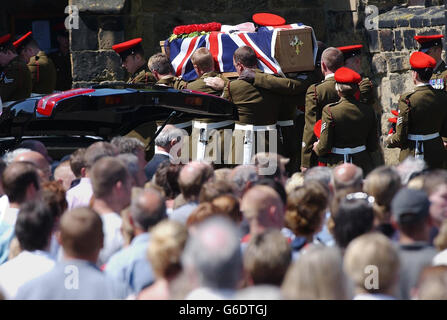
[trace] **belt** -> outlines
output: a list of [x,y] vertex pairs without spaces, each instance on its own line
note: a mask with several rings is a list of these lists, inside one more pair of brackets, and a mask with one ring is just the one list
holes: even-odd
[[[173,124],[172,125],[179,129],[183,129],[188,127],[192,125],[192,121],[188,121],[188,122]],[[162,126],[157,126],[157,131],[160,127]]]
[[223,127],[228,126],[234,123],[235,122],[231,120],[227,120],[225,121],[209,123],[204,122],[196,121],[193,122],[193,127],[197,129],[215,129]]
[[364,145],[353,148],[332,148],[331,152],[335,154],[343,155],[344,157],[344,161],[345,163],[350,162],[352,163],[352,159],[351,159],[350,155],[354,154],[359,153],[366,150],[366,148]]
[[268,125],[261,125],[243,124],[237,124],[236,122],[235,126],[235,130],[254,131],[260,131],[275,130],[276,128],[276,124]]
[[439,133],[432,133],[434,134],[420,135],[408,134],[408,139],[414,141],[425,141],[434,139],[440,136]]
[[284,120],[282,121],[277,121],[277,125],[285,127],[286,126],[292,126],[294,125],[294,121],[292,120]]

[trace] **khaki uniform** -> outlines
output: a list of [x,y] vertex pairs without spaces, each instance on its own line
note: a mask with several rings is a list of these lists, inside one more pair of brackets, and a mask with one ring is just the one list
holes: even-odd
[[53,62],[56,69],[56,83],[55,90],[60,91],[70,90],[72,87],[72,82],[71,63],[69,54],[65,55],[58,51],[49,55],[49,57]]
[[[370,153],[377,147],[376,138],[377,130],[374,112],[369,105],[359,102],[354,96],[340,98],[340,101],[328,105],[323,108],[322,117],[321,136],[315,153],[320,157],[321,162],[323,158],[329,167],[335,166],[344,162],[350,162],[362,168],[365,175],[369,173],[373,168],[371,161]],[[345,148],[358,149],[351,152]]]
[[52,93],[55,89],[56,85],[56,77],[57,79],[56,69],[53,62],[43,51],[39,51],[37,55],[30,58],[30,60],[27,65],[30,71],[32,79],[32,93],[48,94]]
[[149,70],[146,63],[141,67],[133,74],[132,74],[127,83],[130,84],[154,84],[156,81],[155,77],[152,74]]
[[441,60],[441,62],[437,68],[433,71],[433,74],[431,78],[430,83],[435,89],[442,89],[446,91],[447,91],[447,66],[445,62]]
[[[232,151],[233,155],[232,160],[234,164],[250,164],[252,156],[259,152],[270,152],[277,153],[277,147],[276,142],[277,138],[276,125],[278,120],[279,100],[277,95],[267,90],[255,86],[244,80],[237,79],[233,81],[228,82],[224,90],[224,97],[235,104],[237,106],[239,119],[235,124],[235,129],[233,135],[233,140]],[[261,72],[257,69],[256,72]]]
[[[223,119],[219,120],[207,118],[195,118],[193,123],[191,139],[192,143],[191,147],[193,160],[201,160],[205,159],[213,162],[216,164],[224,164],[224,159],[225,141],[227,144],[227,151],[231,146],[231,134],[226,140],[224,136],[225,132],[224,130],[233,130],[235,121]],[[202,92],[220,97],[222,95],[222,91],[218,91],[206,85],[204,79],[208,77],[218,77],[224,80],[226,84],[229,80],[218,72],[214,71],[205,74],[193,81],[188,83],[187,89]]]
[[301,167],[309,168],[318,165],[318,158],[312,150],[313,146],[313,143],[317,141],[317,138],[314,134],[314,127],[316,122],[321,119],[323,107],[331,103],[337,102],[340,98],[335,88],[335,80],[333,74],[321,82],[320,83],[311,85],[308,89],[306,94],[305,111],[305,123],[303,135],[301,158]]
[[13,101],[23,99],[30,97],[32,86],[31,74],[25,63],[17,56],[9,62],[0,73],[0,96],[3,102],[9,101]]
[[[402,95],[399,101],[399,114],[396,127],[396,133],[387,139],[390,148],[397,147],[401,148],[399,160],[402,161],[409,156],[414,156],[424,158],[429,168],[442,168],[443,164],[446,159],[446,151],[443,146],[442,140],[439,134],[445,137],[445,126],[447,118],[447,93],[443,90],[435,89],[428,85],[416,87],[412,92]],[[418,141],[417,143],[411,135],[415,135],[426,136]],[[418,150],[423,152],[422,156],[419,152],[415,153],[416,143],[418,146]],[[435,135],[436,137],[431,138],[427,135]],[[424,139],[428,140],[422,141]]]

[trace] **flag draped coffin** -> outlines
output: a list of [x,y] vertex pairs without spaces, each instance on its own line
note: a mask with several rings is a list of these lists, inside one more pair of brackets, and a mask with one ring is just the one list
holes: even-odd
[[188,81],[193,80],[197,77],[190,59],[196,49],[202,47],[208,48],[214,58],[216,70],[223,72],[236,72],[233,63],[233,55],[235,50],[242,46],[250,46],[256,53],[258,60],[258,67],[266,73],[283,75],[287,72],[313,71],[317,50],[317,45],[314,33],[312,28],[301,24],[293,24],[277,27],[261,27],[254,33],[238,32],[214,32],[204,35],[181,39],[176,39],[170,42],[165,41],[171,62],[177,75]]

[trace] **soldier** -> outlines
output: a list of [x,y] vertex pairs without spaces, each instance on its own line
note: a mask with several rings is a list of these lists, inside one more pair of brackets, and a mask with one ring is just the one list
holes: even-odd
[[0,37],[0,66],[1,70],[0,77],[0,97],[3,102],[24,99],[30,97],[32,85],[31,74],[25,63],[19,58],[13,45],[10,40],[11,36],[12,35],[8,34]]
[[303,137],[301,159],[301,171],[304,171],[318,164],[318,159],[312,149],[314,143],[318,140],[314,134],[314,128],[315,124],[321,117],[323,107],[330,103],[337,102],[340,98],[335,88],[334,74],[339,68],[343,66],[344,60],[342,52],[338,49],[333,47],[329,47],[323,51],[321,59],[321,70],[325,78],[322,82],[310,86],[306,92],[305,113],[305,123]]
[[371,161],[370,152],[377,148],[376,137],[376,124],[374,112],[372,108],[358,100],[355,94],[359,90],[358,85],[362,79],[358,73],[346,67],[342,67],[337,70],[334,76],[336,90],[340,97],[338,102],[329,104],[323,108],[321,127],[320,140],[314,143],[313,149],[318,156],[325,159],[326,165],[332,167],[342,163],[352,163],[362,168],[365,175],[369,173],[373,168]]
[[147,66],[147,61],[144,56],[144,52],[143,48],[141,44],[143,38],[137,38],[125,42],[113,45],[112,48],[114,51],[120,55],[122,63],[122,67],[125,68],[130,75],[130,77],[127,82],[129,84],[152,84],[156,82],[155,77],[152,75]]
[[[276,124],[278,120],[278,113],[279,103],[276,95],[264,89],[255,86],[248,81],[240,79],[228,82],[224,90],[224,97],[235,104],[237,106],[239,118],[235,125],[235,129],[233,134],[234,140],[234,152],[235,164],[249,164],[255,152],[263,151],[276,153],[276,150],[268,149],[270,138],[274,138],[276,143]],[[257,60],[255,52],[248,46],[239,47],[234,53],[233,58],[233,63],[238,74],[241,75],[245,70],[249,69],[253,72],[262,72],[257,67]],[[264,150],[260,150],[263,146]]]
[[53,27],[53,31],[55,32],[58,45],[58,51],[49,54],[50,59],[52,60],[55,66],[56,70],[56,78],[57,78],[55,90],[63,91],[71,89],[72,85],[72,81],[71,64],[69,46],[69,39],[68,32],[65,27],[64,23],[59,23]]
[[385,164],[382,149],[379,147],[380,143],[379,138],[381,135],[381,125],[382,109],[379,103],[373,83],[370,79],[362,76],[363,72],[361,66],[361,57],[363,45],[352,45],[337,48],[344,53],[344,66],[353,70],[360,74],[363,80],[359,84],[359,91],[360,93],[359,98],[361,102],[371,106],[375,112],[377,124],[377,130],[378,128],[376,143],[377,141],[377,147],[372,155],[373,165],[375,167]]
[[39,94],[50,94],[55,90],[56,82],[56,69],[53,63],[46,53],[40,49],[38,43],[33,39],[31,30],[12,44],[21,58],[27,65],[30,71],[32,80],[32,92]]
[[446,86],[447,72],[447,66],[445,62],[441,59],[442,53],[442,48],[443,44],[442,41],[443,35],[436,35],[422,36],[421,35],[413,37],[421,46],[419,50],[420,51],[427,54],[436,60],[436,65],[433,71],[433,74],[430,80],[430,83],[434,88],[447,90]]
[[[217,164],[223,164],[223,150],[225,149],[223,144],[226,140],[231,143],[231,139],[224,139],[224,129],[233,129],[234,125],[234,120],[226,120],[218,121],[208,118],[198,118],[193,121],[192,138],[192,154],[194,160],[210,159]],[[214,60],[212,55],[207,48],[203,47],[196,50],[191,57],[191,61],[198,76],[196,80],[188,83],[188,89],[202,92],[218,96],[222,96],[222,90],[216,90],[206,84],[205,79],[212,77],[217,77],[223,80],[224,86],[229,80],[214,69]]]
[[447,118],[447,93],[443,90],[433,88],[429,82],[436,64],[435,59],[422,52],[414,52],[410,58],[410,62],[413,82],[416,86],[414,90],[408,93],[402,95],[399,101],[399,111],[396,128],[396,133],[390,135],[386,138],[385,143],[389,148],[399,147],[401,150],[399,160],[402,161],[409,156],[414,156],[420,159],[424,159],[429,168],[442,168],[443,164],[446,159],[446,152],[440,135],[445,135],[445,125]]

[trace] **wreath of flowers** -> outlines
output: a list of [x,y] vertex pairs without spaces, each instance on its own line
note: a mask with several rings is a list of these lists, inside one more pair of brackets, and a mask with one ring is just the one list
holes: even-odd
[[212,23],[201,24],[181,25],[174,28],[172,34],[169,39],[169,41],[180,38],[183,39],[189,37],[193,37],[203,35],[215,31],[220,31],[221,27],[221,24],[216,22],[210,22]]

